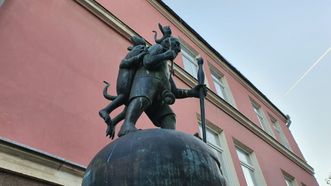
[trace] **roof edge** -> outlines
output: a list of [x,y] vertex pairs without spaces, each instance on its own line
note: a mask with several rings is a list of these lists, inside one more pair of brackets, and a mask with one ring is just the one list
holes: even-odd
[[259,94],[260,94],[263,99],[264,99],[273,107],[283,116],[285,120],[287,120],[287,116],[274,104],[268,99],[266,95],[265,95],[252,83],[238,70],[227,60],[215,49],[199,34],[190,26],[176,13],[165,3],[161,0],[158,1],[158,3],[164,8],[172,15],[173,15],[175,19],[181,23],[186,28],[199,40],[218,57],[232,70],[237,74],[238,74],[240,78],[241,78]]

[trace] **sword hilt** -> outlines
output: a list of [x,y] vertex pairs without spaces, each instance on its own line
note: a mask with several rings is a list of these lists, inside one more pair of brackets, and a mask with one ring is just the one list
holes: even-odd
[[197,72],[198,84],[200,85],[204,85],[205,83],[205,76],[203,68],[203,63],[204,63],[202,58],[200,57],[199,57],[195,60],[197,60],[198,66],[198,74]]

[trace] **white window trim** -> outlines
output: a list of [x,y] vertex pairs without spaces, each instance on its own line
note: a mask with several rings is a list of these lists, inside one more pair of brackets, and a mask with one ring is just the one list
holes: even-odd
[[[195,78],[197,79],[198,64],[197,63],[195,59],[196,55],[190,51],[183,45],[181,45],[181,50],[183,61],[184,69],[191,75]],[[187,67],[184,58],[186,58],[190,66],[194,66],[194,72],[192,72],[188,71],[188,65]]]
[[276,119],[272,116],[269,113],[269,117],[272,124],[272,126],[277,134],[279,135],[279,139],[278,139],[281,144],[287,148],[287,149],[292,150],[289,142],[284,132],[277,119]]
[[297,186],[298,185],[296,181],[295,177],[294,177],[283,170],[281,170],[282,172],[285,184],[287,185],[286,180],[290,182],[291,186]]
[[[229,148],[224,132],[219,128],[210,122],[206,120],[207,126],[206,124],[206,128],[213,132],[217,134],[219,142],[220,142],[220,147],[218,147],[208,142],[206,143],[210,146],[216,150],[221,152],[222,159],[220,163],[223,163],[222,168],[227,171],[223,174],[227,182],[227,183],[231,183],[231,185],[240,185],[240,183],[236,172],[231,154]],[[198,116],[199,124],[199,128],[202,128],[201,127],[200,122],[200,118]],[[199,133],[201,137],[202,135],[201,130],[199,129]]]
[[[181,49],[181,53],[183,62],[183,66],[185,71],[192,76],[197,80],[198,65],[197,62],[196,58],[199,54],[191,47],[186,44],[185,43],[182,39],[180,39]],[[196,68],[195,67],[195,72],[192,74],[186,70],[184,60],[183,58],[187,58],[190,62],[190,63],[194,63],[193,64]],[[205,84],[209,89],[210,87],[207,77],[205,72]],[[204,73],[205,71],[205,64],[203,67]],[[188,59],[191,58],[192,60]]]
[[224,97],[226,97],[223,99],[234,107],[237,108],[235,101],[233,97],[232,92],[226,78],[223,74],[218,71],[217,71],[215,67],[211,65],[209,65],[211,74],[214,87],[216,92],[215,93],[221,97],[218,93],[214,83],[214,78],[218,80],[219,84],[224,87],[224,93],[225,93]]
[[[249,156],[251,162],[251,166],[253,166],[254,172],[254,178],[257,186],[258,185],[267,185],[266,181],[265,180],[264,176],[262,172],[262,170],[259,165],[258,160],[254,151],[242,143],[235,139],[234,140],[236,153],[238,160],[240,164],[240,167],[242,170],[241,166],[243,162],[241,162],[239,158],[237,153],[237,149],[238,149],[247,153]],[[243,175],[243,172],[242,173]]]
[[[259,122],[261,128],[270,135],[275,138],[275,136],[272,129],[270,124],[267,119],[266,115],[264,113],[264,111],[263,111],[261,106],[252,99],[250,98],[253,109],[254,112]],[[263,121],[261,122],[260,118],[258,117],[261,117]]]

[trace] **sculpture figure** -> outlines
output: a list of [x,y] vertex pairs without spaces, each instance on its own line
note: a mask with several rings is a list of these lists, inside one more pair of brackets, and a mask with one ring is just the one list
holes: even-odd
[[109,86],[110,86],[108,82],[104,81],[106,85],[103,91],[104,98],[113,101],[104,108],[99,111],[100,118],[101,116],[107,125],[106,135],[113,139],[115,131],[114,128],[117,123],[124,118],[126,110],[126,106],[121,113],[112,120],[109,115],[115,109],[124,104],[127,105],[131,86],[136,69],[141,65],[142,59],[147,49],[145,40],[142,38],[134,35],[131,39],[133,46],[128,47],[129,52],[121,62],[119,69],[116,86],[117,96],[112,96],[107,94],[107,90]]
[[[127,84],[123,96],[120,96],[121,92],[117,91],[118,95],[114,101],[100,111],[100,116],[104,119],[108,126],[107,133],[112,138],[114,134],[114,126],[125,116],[124,122],[118,134],[119,137],[138,130],[135,126],[136,122],[144,111],[154,125],[161,128],[170,129],[175,129],[176,119],[174,114],[169,105],[174,103],[175,99],[191,97],[199,97],[199,89],[203,86],[206,94],[206,89],[204,85],[197,85],[194,88],[186,90],[177,88],[169,70],[168,61],[173,61],[181,50],[179,40],[171,35],[171,30],[169,26],[163,26],[159,23],[159,28],[163,34],[162,38],[158,39],[155,33],[155,42],[157,43],[147,48],[135,46],[132,48],[134,49],[138,48],[136,53],[131,53],[137,56],[132,57],[129,52],[125,59],[128,60],[132,58],[136,59],[129,63],[137,65],[128,65],[128,68],[133,67],[134,74],[132,80]],[[116,116],[112,122],[108,114],[120,105],[124,104],[127,105],[123,112],[117,116]],[[114,98],[106,93],[107,85],[104,90],[105,97]],[[117,82],[117,87],[121,78],[125,79],[122,75]],[[118,97],[120,101],[116,102],[115,101]],[[118,76],[120,77],[121,71]]]

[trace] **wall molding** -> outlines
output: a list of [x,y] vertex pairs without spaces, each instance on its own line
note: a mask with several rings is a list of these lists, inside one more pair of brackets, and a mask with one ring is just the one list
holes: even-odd
[[[209,89],[206,99],[223,111],[240,124],[256,135],[270,145],[289,159],[297,165],[302,168],[307,172],[312,175],[314,174],[314,169],[303,160],[285,147],[255,124],[235,108],[229,104]],[[157,0],[148,0],[148,2],[166,18],[170,21],[199,47],[220,66],[225,69],[231,74],[246,88],[261,101],[271,110],[279,116],[284,119],[283,115],[281,114],[260,95],[232,70],[221,60],[207,47],[200,41],[186,28],[179,22],[168,12],[159,4]],[[129,40],[130,36],[139,35],[124,23],[121,21],[95,1],[91,0],[74,0],[78,3],[82,5],[93,14],[103,21],[113,29],[120,33],[121,35]],[[182,68],[178,65],[174,63],[175,76],[177,77],[186,84],[191,87],[197,84],[197,80],[189,74]]]
[[26,176],[53,183],[63,185],[81,185],[85,169],[83,166],[73,163],[52,155],[39,151],[27,146],[19,144],[10,140],[4,138],[0,138],[0,168],[9,171],[18,173]]

